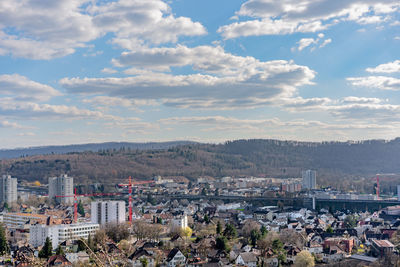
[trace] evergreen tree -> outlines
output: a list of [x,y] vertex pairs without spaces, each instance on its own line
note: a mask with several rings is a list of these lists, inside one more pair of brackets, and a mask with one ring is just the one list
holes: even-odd
[[235,227],[231,224],[227,224],[224,231],[223,235],[229,239],[232,239],[236,237],[237,235],[237,231]]
[[262,238],[263,237],[265,237],[268,232],[268,231],[264,225],[263,225],[260,230]]
[[78,213],[83,217],[85,216],[85,213],[83,205],[81,201],[79,201],[77,208]]
[[44,245],[42,249],[40,250],[39,255],[40,258],[50,258],[48,257],[52,256],[52,243],[49,237],[47,237]]
[[257,240],[259,240],[261,237],[260,232],[258,230],[254,229],[252,229],[250,235],[251,243],[253,247],[256,246]]
[[2,224],[0,224],[0,255],[3,255],[9,253],[10,249],[9,248],[8,242],[6,236],[5,230]]
[[65,255],[65,254],[61,246],[62,245],[59,245],[56,250],[55,254],[58,255]]
[[216,243],[216,248],[220,250],[222,250],[228,252],[229,252],[230,248],[229,249],[227,238],[223,236],[219,236],[218,238],[217,236]]
[[208,225],[210,223],[210,219],[208,215],[207,214],[204,216],[204,220]]
[[222,226],[219,220],[217,223],[216,230],[216,232],[219,236],[221,234],[222,230]]

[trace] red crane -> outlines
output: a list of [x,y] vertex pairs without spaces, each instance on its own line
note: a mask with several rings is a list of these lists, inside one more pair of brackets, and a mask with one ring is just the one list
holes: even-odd
[[74,195],[68,195],[64,196],[56,195],[55,197],[61,198],[64,197],[73,197],[74,199],[74,222],[77,223],[77,210],[78,202],[77,198],[80,197],[101,196],[113,196],[122,194],[120,193],[100,193],[82,194],[77,194],[77,190],[78,189],[74,188]]
[[[129,177],[129,183],[127,184],[116,184],[120,187],[128,187],[129,191],[129,222],[132,223],[133,210],[132,197],[132,186],[139,185],[149,184],[155,182],[150,180],[146,181],[132,181],[132,179],[130,175]],[[83,196],[112,196],[119,195],[123,194],[121,192],[113,193],[101,193],[81,194],[77,194],[76,189],[75,187],[74,191],[74,195],[64,196],[55,196],[58,197],[74,197],[74,221],[76,224],[77,220],[77,209],[78,203],[77,198]]]
[[376,174],[376,194],[378,201],[380,196],[380,176],[384,176],[382,177],[381,178],[387,178],[387,176],[395,176],[399,174],[388,173],[386,174]]

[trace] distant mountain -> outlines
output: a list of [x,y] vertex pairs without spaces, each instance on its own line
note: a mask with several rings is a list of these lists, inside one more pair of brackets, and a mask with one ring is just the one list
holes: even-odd
[[[355,142],[304,142],[256,139],[230,141],[223,144],[206,144],[186,142],[151,143],[144,144],[118,143],[94,144],[60,147],[35,148],[18,151],[1,152],[8,157],[24,155],[29,154],[45,154],[12,159],[6,159],[0,160],[0,173],[8,173],[20,179],[47,182],[47,177],[66,173],[76,178],[77,183],[89,184],[94,182],[107,183],[118,181],[124,181],[129,176],[139,179],[148,179],[158,175],[166,177],[185,177],[192,180],[202,176],[222,177],[227,176],[239,177],[245,176],[287,178],[291,177],[301,177],[301,170],[312,169],[317,170],[317,184],[324,186],[333,186],[339,189],[349,189],[361,192],[372,193],[373,189],[374,178],[377,173],[391,173],[400,174],[400,137],[391,141],[379,140],[371,140]],[[383,175],[381,181],[381,192],[395,192],[396,185],[400,183],[399,176],[393,176]]]
[[196,142],[188,141],[173,141],[169,142],[156,142],[142,143],[120,142],[93,143],[85,144],[74,145],[54,146],[46,146],[34,147],[11,149],[0,149],[0,159],[6,159],[24,157],[38,155],[63,154],[71,153],[76,152],[82,152],[89,151],[96,152],[102,150],[119,150],[122,148],[136,150],[166,149],[177,146],[182,145],[193,144]]

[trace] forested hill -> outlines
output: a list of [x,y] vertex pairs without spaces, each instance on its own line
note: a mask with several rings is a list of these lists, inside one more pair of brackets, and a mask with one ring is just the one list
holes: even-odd
[[2,173],[7,172],[21,179],[45,181],[48,176],[61,174],[65,172],[75,177],[81,182],[98,182],[124,179],[130,175],[139,179],[147,179],[156,175],[167,176],[179,176],[191,179],[200,176],[211,176],[215,177],[230,176],[242,176],[246,175],[276,177],[299,177],[302,169],[317,169],[320,183],[325,184],[332,180],[336,183],[345,183],[349,177],[371,177],[378,173],[400,173],[400,138],[391,141],[375,140],[359,142],[329,142],[319,143],[267,140],[240,140],[228,142],[224,144],[193,144],[173,146],[166,149],[150,149],[146,150],[130,149],[105,149],[95,152],[89,152],[62,154],[29,156],[23,158],[3,160],[0,165]]
[[168,149],[168,148],[180,145],[192,144],[195,142],[187,141],[174,141],[170,142],[156,142],[142,143],[120,142],[93,143],[87,144],[66,145],[62,146],[51,146],[31,147],[27,148],[7,149],[0,149],[0,159],[13,158],[23,157],[36,155],[57,154],[64,154],[74,152],[96,151],[103,150],[111,150],[115,149],[118,150],[122,148],[127,149],[137,149],[141,150],[156,149]]

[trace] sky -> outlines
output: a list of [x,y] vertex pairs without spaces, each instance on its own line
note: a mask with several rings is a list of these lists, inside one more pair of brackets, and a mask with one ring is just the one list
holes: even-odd
[[400,2],[389,0],[177,0],[155,0],[0,0],[0,148],[58,145],[114,141],[142,142],[180,140],[219,143],[227,140],[260,138],[308,141],[383,139],[400,137]]

